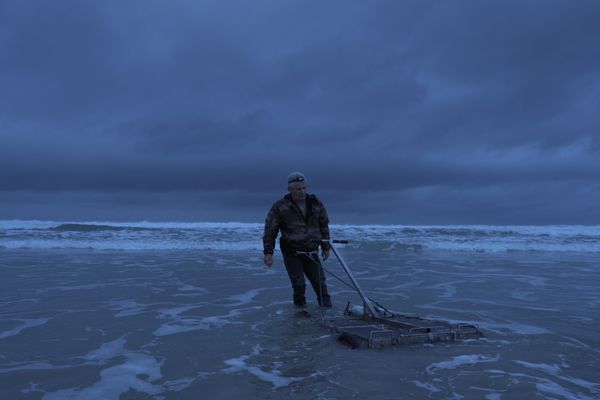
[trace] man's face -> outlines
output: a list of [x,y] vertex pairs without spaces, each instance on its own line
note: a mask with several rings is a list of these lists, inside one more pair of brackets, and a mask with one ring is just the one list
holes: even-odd
[[290,184],[288,188],[293,200],[297,202],[301,202],[305,200],[306,194],[306,186],[305,182],[295,182],[291,184]]

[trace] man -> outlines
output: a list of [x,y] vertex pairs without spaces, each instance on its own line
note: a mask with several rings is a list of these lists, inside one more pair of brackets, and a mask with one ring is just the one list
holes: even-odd
[[275,242],[278,232],[281,230],[280,247],[293,290],[293,299],[296,306],[301,308],[306,306],[304,274],[308,278],[316,294],[320,307],[331,307],[331,301],[326,284],[324,272],[318,256],[318,248],[321,247],[323,260],[328,258],[330,247],[328,243],[322,243],[322,239],[329,239],[328,215],[324,206],[314,194],[307,194],[305,176],[299,172],[293,172],[288,177],[288,194],[274,204],[269,212],[265,222],[263,241],[264,252],[264,262],[268,267],[272,267]]

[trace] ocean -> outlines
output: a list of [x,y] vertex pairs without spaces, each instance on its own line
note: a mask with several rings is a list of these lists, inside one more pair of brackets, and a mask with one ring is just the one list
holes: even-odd
[[[314,292],[307,286],[308,316],[300,318],[292,304],[290,284],[279,252],[271,269],[262,265],[262,223],[139,223],[38,221],[0,221],[0,399],[215,399],[250,398],[273,399],[600,399],[600,295],[600,226],[457,226],[331,225],[332,238],[350,241],[337,247],[366,293],[389,309],[424,317],[477,324],[485,337],[461,342],[424,344],[376,349],[350,349],[337,341],[337,335],[321,326],[322,315],[341,315],[348,302],[360,304],[359,296],[332,275],[327,276],[334,307],[325,311],[318,308]],[[339,278],[344,272],[332,257],[323,266]]]

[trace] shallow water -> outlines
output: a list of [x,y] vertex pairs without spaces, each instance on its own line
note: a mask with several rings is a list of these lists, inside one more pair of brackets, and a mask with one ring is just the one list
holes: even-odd
[[[600,399],[600,357],[599,320],[600,255],[592,253],[511,252],[493,253],[406,250],[390,248],[385,251],[346,247],[340,250],[366,292],[390,309],[424,316],[479,324],[486,338],[458,343],[396,347],[383,350],[349,349],[336,342],[336,335],[322,329],[314,293],[307,289],[311,318],[299,318],[291,304],[291,290],[279,255],[272,270],[263,267],[259,251],[109,251],[66,249],[0,249],[0,399],[228,399],[232,398],[303,399],[462,399]],[[357,295],[329,276],[334,307],[328,314],[341,314],[347,300],[358,303]],[[338,275],[343,274],[333,259],[324,266]]]

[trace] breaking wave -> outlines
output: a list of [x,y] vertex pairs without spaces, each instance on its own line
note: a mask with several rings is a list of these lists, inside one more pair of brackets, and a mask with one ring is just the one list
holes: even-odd
[[62,224],[50,229],[55,231],[70,232],[85,232],[108,231],[118,231],[130,229],[141,229],[139,228],[135,228],[121,227],[106,225],[82,224],[75,224],[72,223],[68,224]]
[[[213,222],[194,223],[176,222],[81,222],[31,221],[0,221],[0,248],[25,248],[32,249],[71,248],[109,250],[196,250],[200,249],[261,251],[263,226],[259,223]],[[478,252],[600,252],[600,226],[489,226],[483,225],[419,226],[391,225],[330,225],[332,237],[350,240],[349,247],[367,251],[391,251],[412,252],[441,250],[445,251]]]

